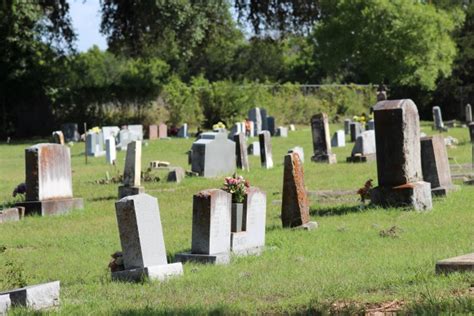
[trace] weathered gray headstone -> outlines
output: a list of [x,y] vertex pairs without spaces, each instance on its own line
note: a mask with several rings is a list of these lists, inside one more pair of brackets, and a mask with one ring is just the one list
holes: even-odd
[[350,128],[351,120],[349,119],[345,119],[344,122],[344,131],[345,135],[350,135]]
[[11,222],[20,220],[20,212],[18,208],[7,208],[9,209],[4,209],[0,210],[0,223]]
[[330,133],[329,128],[328,117],[326,113],[315,114],[311,119],[311,124],[313,144],[313,155],[311,158],[312,161],[317,162],[326,162],[332,164],[337,162],[336,155],[332,153],[331,146]]
[[282,126],[278,127],[276,132],[276,136],[283,137],[288,137],[288,128],[286,127],[285,127]]
[[357,139],[352,150],[350,157],[347,157],[347,162],[364,162],[371,161],[376,159],[376,151],[375,130],[369,130],[361,133]]
[[120,128],[117,126],[105,126],[101,128],[101,130],[104,144],[108,138],[112,137],[116,140],[119,135],[120,131]]
[[103,147],[104,143],[102,141],[102,133],[91,132],[87,132],[86,135],[86,154],[89,156],[97,157],[105,155],[105,152]]
[[471,123],[472,121],[472,108],[470,104],[467,104],[465,107],[465,120],[467,124]]
[[449,190],[452,190],[456,188],[452,183],[447,151],[443,135],[436,135],[434,136],[421,138],[421,156],[423,177],[424,181],[431,183],[431,189],[433,195],[445,196]]
[[128,143],[129,144],[132,140],[132,136],[129,130],[127,129],[124,129],[120,130],[118,135],[119,141],[118,145],[117,147],[121,150],[127,150]]
[[297,153],[302,164],[303,162],[304,164],[304,151],[303,147],[297,146],[293,148],[289,150],[288,149],[288,154],[293,153]]
[[265,244],[265,232],[266,210],[266,193],[255,187],[250,187],[247,191],[247,195],[244,204],[245,209],[244,213],[243,228],[242,232],[231,232],[231,248],[232,252],[238,255],[258,254],[262,251]]
[[224,264],[229,263],[230,259],[231,217],[231,204],[232,196],[230,193],[217,189],[211,189],[202,191],[193,196],[193,213],[192,236],[192,245],[190,253],[183,253],[176,255],[176,260],[181,262],[192,261],[207,263]]
[[181,167],[172,167],[167,176],[167,182],[173,182],[180,183],[185,177],[185,170]]
[[116,158],[116,149],[115,138],[113,137],[109,137],[106,141],[105,145],[106,149],[106,162],[109,164],[115,164]]
[[266,125],[266,130],[268,130],[270,132],[271,136],[274,136],[276,132],[276,127],[275,118],[272,116],[268,116],[266,119],[267,124]]
[[52,134],[53,142],[57,144],[64,145],[65,143],[65,139],[62,131],[54,131]]
[[149,140],[154,140],[158,138],[158,126],[154,124],[149,126],[148,136]]
[[445,274],[455,272],[474,272],[474,253],[464,255],[447,259],[441,260],[436,263],[436,273],[441,274]]
[[178,132],[177,137],[182,138],[188,138],[188,125],[189,124],[185,123],[179,128]]
[[141,141],[133,141],[128,144],[127,149],[126,158],[123,177],[123,185],[119,186],[118,195],[119,199],[127,196],[134,195],[141,193],[144,193],[144,189],[141,185],[141,151],[142,153]]
[[444,126],[444,122],[443,122],[441,110],[439,106],[435,106],[432,108],[433,116],[433,129],[435,130],[444,131],[448,129]]
[[163,139],[161,138],[166,138],[168,137],[167,130],[167,125],[163,123],[160,123],[158,127],[158,138]]
[[367,130],[375,130],[375,121],[373,120],[369,120],[367,123]]
[[131,134],[131,139],[134,141],[138,141],[136,140],[142,141],[143,139],[143,127],[141,124],[137,124],[135,125],[128,125],[127,128],[129,130]]
[[269,132],[267,131],[262,131],[259,135],[260,150],[260,154],[261,166],[267,169],[269,169],[273,168],[272,148],[271,141],[271,137]]
[[363,131],[363,129],[361,123],[357,122],[351,122],[350,125],[350,140],[351,142],[355,142],[357,138]]
[[9,296],[11,303],[11,307],[26,307],[35,310],[39,310],[49,308],[60,305],[60,281],[55,281],[53,282],[30,286],[0,293],[0,297],[5,295]]
[[260,108],[254,108],[250,110],[249,109],[248,115],[249,119],[254,122],[254,134],[251,136],[258,136],[262,130],[262,118]]
[[268,130],[268,123],[267,118],[268,118],[266,109],[262,108],[260,108],[260,111],[262,123],[262,131],[264,130]]
[[159,209],[158,200],[154,197],[147,194],[140,194],[132,196],[128,196],[115,203],[117,221],[122,249],[124,266],[125,270],[112,272],[112,278],[116,280],[140,281],[144,276],[154,280],[163,280],[171,276],[179,275],[183,274],[182,263],[176,263],[168,264]]
[[334,147],[345,147],[345,134],[344,130],[339,130],[334,133],[332,138],[331,141],[331,146]]
[[61,129],[64,135],[65,141],[68,142],[79,142],[80,140],[80,135],[78,129],[78,124],[74,123],[64,123],[66,124],[62,124]]
[[71,165],[70,150],[67,146],[63,146],[58,144],[39,144],[25,149],[25,165],[26,191],[26,201],[16,205],[25,207],[25,214],[38,214],[42,216],[67,213],[73,209],[83,209],[83,200],[80,198],[73,198]]
[[252,142],[248,147],[248,154],[251,155],[256,156],[260,156],[260,143],[258,142]]
[[219,133],[209,132],[207,133],[201,133],[201,138],[194,142],[191,149],[192,151],[192,171],[200,174],[198,175],[208,178],[224,175],[228,175],[234,173],[236,168],[235,155],[236,150],[235,148],[236,144],[232,141],[228,139],[226,133]]
[[309,209],[309,203],[306,190],[304,184],[304,174],[302,165],[298,153],[292,153],[285,155],[284,164],[283,188],[282,192],[283,197],[282,201],[281,216],[283,227],[301,227],[307,229],[311,229],[317,227],[317,223],[310,222]]
[[243,170],[249,171],[249,163],[247,151],[247,145],[245,136],[246,135],[242,132],[235,135],[234,135],[236,162],[236,167]]
[[0,295],[0,316],[6,316],[7,314],[8,309],[10,308],[11,304],[10,296],[7,294],[3,295]]
[[420,129],[418,111],[414,101],[407,99],[395,100],[382,101],[374,105],[376,149],[378,182],[379,186],[371,190],[371,200],[375,205],[388,206],[405,206],[412,207],[418,210],[427,210],[432,208],[431,187],[430,183],[422,181],[423,177],[421,164]]

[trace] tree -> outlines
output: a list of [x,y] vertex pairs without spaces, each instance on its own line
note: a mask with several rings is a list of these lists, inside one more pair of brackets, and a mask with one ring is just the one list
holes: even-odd
[[317,23],[312,37],[316,59],[320,59],[320,63],[326,73],[334,77],[339,75],[346,81],[352,81],[362,83],[378,83],[384,81],[390,84],[405,86],[416,86],[429,90],[434,90],[438,76],[445,77],[451,73],[452,64],[456,55],[456,46],[450,35],[461,23],[464,17],[460,9],[454,9],[449,12],[437,8],[433,5],[421,3],[410,0],[345,0],[335,1],[327,0],[321,3],[321,20]]

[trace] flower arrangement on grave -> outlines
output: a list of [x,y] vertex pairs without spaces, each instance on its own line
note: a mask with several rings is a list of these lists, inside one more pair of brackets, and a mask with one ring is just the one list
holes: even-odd
[[235,174],[231,177],[226,177],[224,183],[224,185],[222,189],[223,190],[232,194],[232,202],[235,203],[241,203],[244,201],[245,197],[247,194],[247,190],[250,186],[248,180],[246,180],[241,176],[237,176],[239,175]]
[[219,122],[213,125],[213,130],[224,129],[226,128],[225,124],[221,122]]

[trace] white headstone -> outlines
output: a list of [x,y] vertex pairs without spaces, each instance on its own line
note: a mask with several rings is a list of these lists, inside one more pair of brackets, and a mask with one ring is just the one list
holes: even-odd
[[334,133],[332,138],[331,141],[331,146],[334,147],[345,147],[345,131],[343,130],[339,130]]
[[110,137],[106,139],[106,160],[108,164],[114,164],[116,160],[116,148],[115,139],[114,137]]

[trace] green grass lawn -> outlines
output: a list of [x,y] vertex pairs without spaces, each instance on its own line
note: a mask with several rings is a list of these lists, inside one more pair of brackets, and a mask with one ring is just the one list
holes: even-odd
[[[283,170],[283,156],[289,148],[299,145],[305,149],[305,184],[308,190],[359,189],[369,177],[376,181],[376,163],[348,164],[344,162],[352,148],[351,142],[344,148],[335,148],[338,164],[332,165],[310,163],[312,151],[310,127],[302,127],[285,138],[272,138],[274,167],[271,171],[260,168],[259,157],[250,156],[251,171],[243,174],[254,185],[267,192],[267,211],[266,250],[261,256],[234,258],[228,266],[184,264],[184,276],[161,283],[151,282],[135,284],[112,282],[107,266],[112,253],[121,249],[114,209],[118,185],[97,185],[95,181],[105,177],[106,170],[112,175],[123,170],[125,152],[118,153],[118,170],[105,164],[105,157],[89,158],[89,164],[84,163],[84,143],[75,144],[72,149],[73,187],[75,196],[84,198],[85,209],[62,216],[42,218],[30,216],[21,222],[0,224],[0,291],[24,285],[57,280],[61,280],[61,305],[57,311],[63,314],[120,314],[195,313],[251,313],[256,312],[285,313],[329,312],[333,303],[347,303],[344,311],[351,313],[367,304],[398,300],[404,302],[404,311],[431,314],[440,312],[467,313],[474,311],[474,296],[468,292],[474,281],[474,274],[435,275],[434,270],[436,260],[474,252],[474,187],[465,186],[443,199],[434,199],[433,210],[426,212],[407,211],[402,209],[358,208],[359,203],[335,199],[332,203],[312,199],[312,219],[321,226],[313,232],[281,229],[280,210]],[[167,251],[170,259],[174,254],[191,249],[192,195],[203,189],[221,187],[223,179],[187,178],[180,184],[158,183],[144,183],[146,192],[158,198]],[[0,200],[6,204],[14,202],[11,193],[14,187],[24,180],[24,149],[35,142],[0,146]],[[146,168],[151,160],[165,160],[188,169],[186,152],[192,144],[193,139],[151,140],[143,149],[142,167]],[[446,133],[462,142],[459,146],[448,150],[452,164],[471,162],[471,147],[467,129],[455,128]],[[378,232],[397,226],[397,238],[381,237]],[[433,133],[426,122],[422,131]],[[343,126],[331,125],[332,132]],[[16,309],[11,314],[27,312]]]

